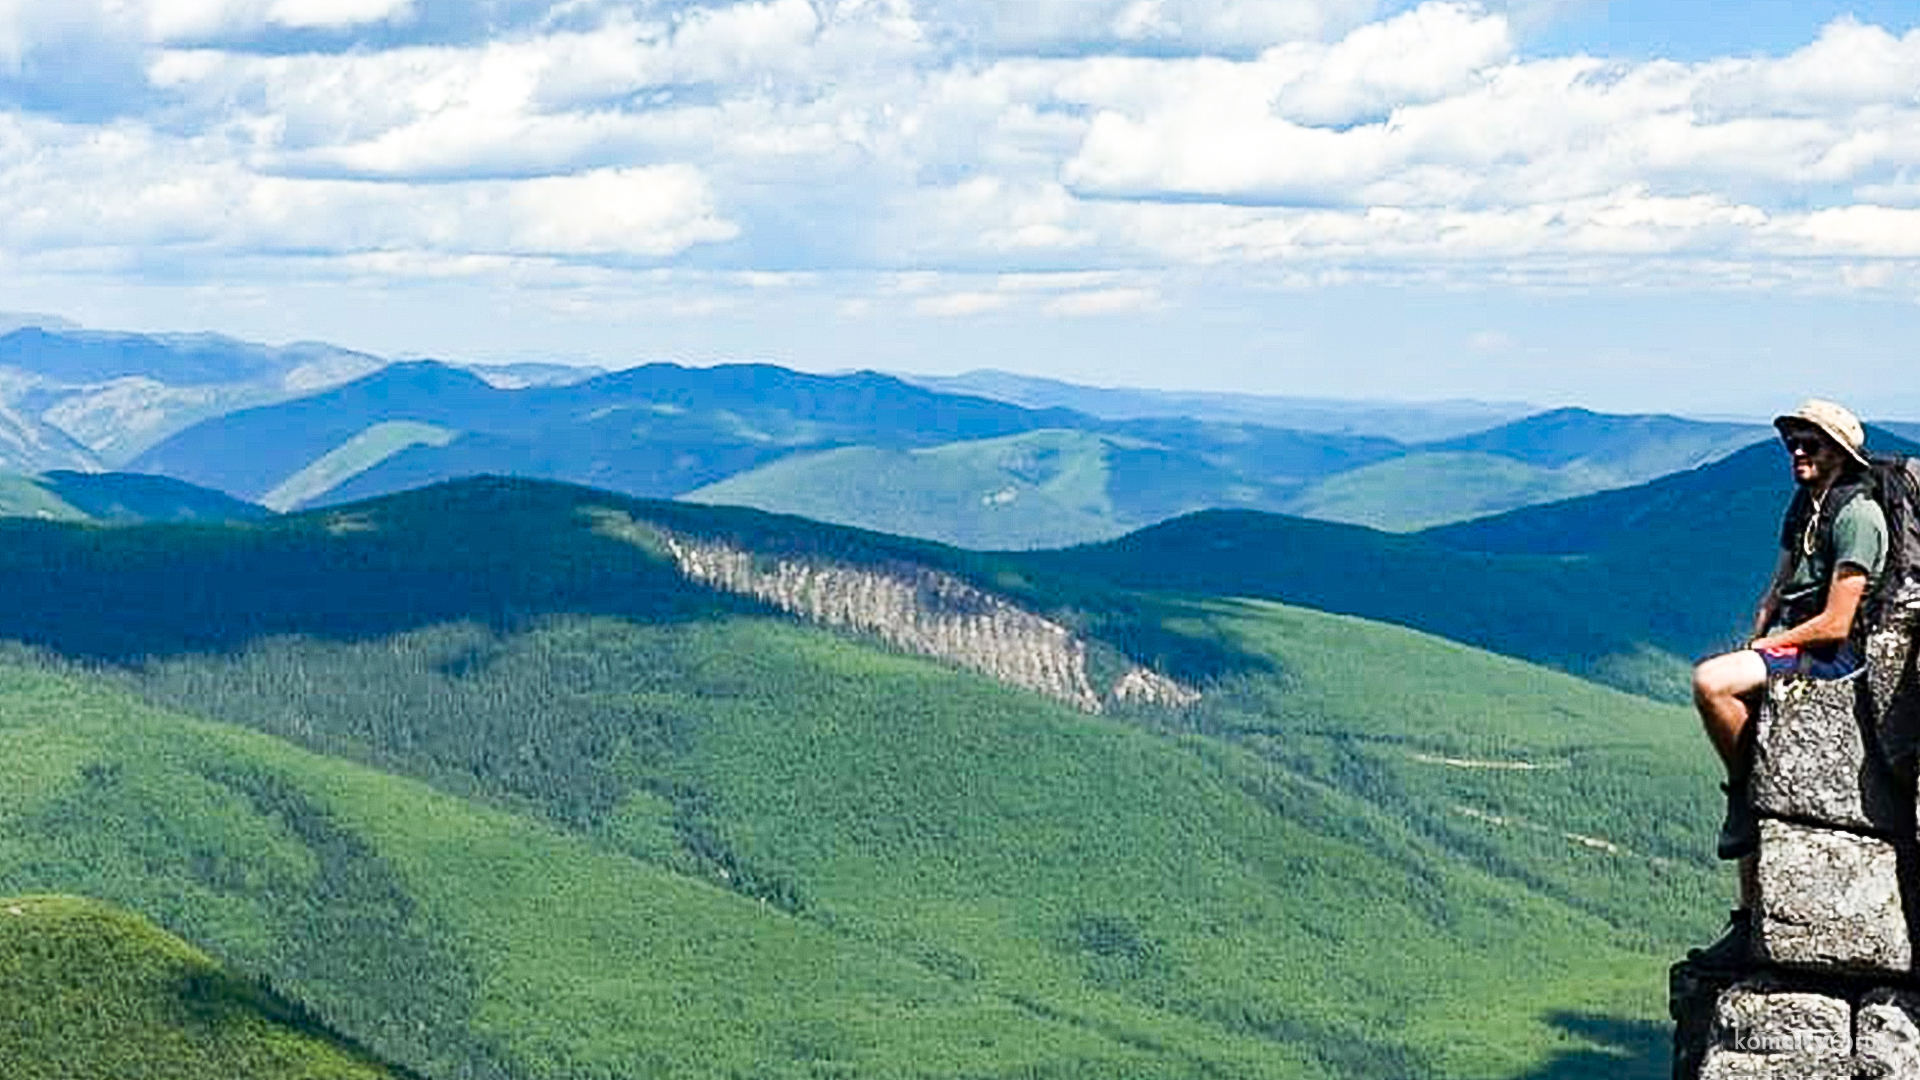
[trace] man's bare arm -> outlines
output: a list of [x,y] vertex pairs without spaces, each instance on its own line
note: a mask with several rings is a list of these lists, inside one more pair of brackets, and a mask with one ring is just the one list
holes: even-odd
[[1845,641],[1850,635],[1855,617],[1864,598],[1869,577],[1862,568],[1852,564],[1842,564],[1835,571],[1828,593],[1827,603],[1822,611],[1804,622],[1753,642],[1753,648],[1785,646],[1817,646]]
[[1757,639],[1764,634],[1771,622],[1777,609],[1783,586],[1792,567],[1793,555],[1791,551],[1782,549],[1768,588],[1756,610],[1750,638]]

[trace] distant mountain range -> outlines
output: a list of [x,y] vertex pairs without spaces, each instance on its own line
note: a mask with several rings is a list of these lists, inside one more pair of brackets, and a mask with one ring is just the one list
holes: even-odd
[[25,326],[0,337],[0,469],[21,473],[120,470],[166,475],[281,511],[363,498],[477,473],[552,478],[638,495],[744,505],[978,548],[1026,549],[1104,541],[1200,509],[1246,509],[1409,532],[1644,482],[1713,461],[1772,434],[1766,426],[1561,409],[1510,418],[1521,406],[1460,401],[1409,405],[1086,388],[994,372],[908,382],[871,372],[827,377],[750,363],[697,369],[657,363],[610,373],[542,362],[466,368],[422,360],[398,364],[317,344],[271,349],[210,335],[153,336]]
[[572,385],[501,390],[469,372],[430,362],[397,364],[353,383],[301,400],[243,411],[197,425],[140,456],[131,467],[285,505],[274,493],[328,454],[353,453],[336,471],[334,483],[313,491],[335,501],[415,487],[436,480],[484,473],[560,479],[649,496],[677,495],[805,449],[855,445],[898,450],[1019,433],[1047,425],[1068,426],[1078,418],[1066,412],[1040,413],[984,399],[940,395],[879,375],[823,377],[757,364],[697,370],[656,363]]
[[[247,405],[283,400],[365,375],[385,365],[379,358],[315,343],[269,348],[215,335],[148,335],[48,328],[32,324],[0,335],[0,467],[29,472],[55,468],[95,470],[122,466],[146,448],[192,424]],[[9,429],[29,422],[61,432],[63,444],[39,438],[40,452],[8,451]]]
[[908,381],[945,392],[983,396],[1036,408],[1066,408],[1104,419],[1179,417],[1337,434],[1379,436],[1403,442],[1424,442],[1469,434],[1538,412],[1536,407],[1514,402],[1446,401],[1400,403],[1218,392],[1170,391],[1095,387],[985,368],[955,376],[902,375]]
[[1107,539],[1185,513],[1208,508],[1246,508],[1408,530],[1634,483],[1713,459],[1767,434],[1765,428],[1658,417],[1614,417],[1570,409],[1538,414],[1467,437],[1411,446],[1382,437],[1293,430],[1235,421],[1166,417],[1117,420],[928,390],[881,374],[818,376],[758,364],[692,368],[655,363],[563,385],[495,386],[469,372],[428,361],[396,365],[310,397],[231,413],[196,425],[141,454],[129,468],[169,475],[283,510],[372,496],[466,475],[495,474],[558,479],[644,496],[744,505],[978,548],[1036,548]]
[[[386,359],[314,342],[272,348],[213,334],[140,334],[88,330],[50,316],[0,313],[0,469],[31,473],[60,468],[93,471],[122,467],[144,450],[192,424],[236,410],[300,397],[367,375],[389,364]],[[591,377],[599,371],[558,364],[523,363],[474,367],[488,381],[510,387],[561,385]]]
[[1618,416],[1568,408],[1537,414],[1475,434],[1409,447],[1402,456],[1328,477],[1293,499],[1284,509],[1301,516],[1407,531],[1635,484],[1713,461],[1772,435],[1765,426],[1695,421],[1667,416]]

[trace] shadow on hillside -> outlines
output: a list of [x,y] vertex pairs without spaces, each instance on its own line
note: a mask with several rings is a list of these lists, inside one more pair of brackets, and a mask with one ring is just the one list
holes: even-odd
[[384,1061],[362,1044],[335,1029],[305,1005],[278,992],[264,979],[239,977],[223,970],[197,970],[182,975],[170,996],[180,1018],[207,1036],[235,1039],[253,1023],[265,1022],[271,1029],[293,1033],[331,1047],[368,1067],[374,1067],[397,1080],[423,1080],[419,1073]]
[[504,631],[555,614],[607,615],[658,623],[712,617],[715,613],[766,610],[760,605],[691,585],[664,556],[596,530],[582,514],[608,501],[580,489],[506,481],[474,482],[257,526],[144,526],[98,529],[27,520],[0,520],[0,636],[78,658],[121,663],[181,653],[239,651],[258,638],[294,634],[346,641],[374,639],[447,621],[473,621]]
[[1514,1080],[1667,1080],[1672,1070],[1672,1031],[1667,1024],[1582,1013],[1560,1012],[1548,1017],[1555,1026],[1584,1045],[1559,1051],[1540,1069],[1522,1075]]
[[1066,577],[1029,581],[1000,557],[736,508],[637,500],[573,485],[499,477],[474,477],[379,499],[252,524],[92,527],[25,519],[0,519],[0,637],[86,661],[123,664],[190,653],[239,653],[258,639],[285,636],[364,642],[448,622],[468,622],[508,634],[552,615],[607,616],[660,625],[775,609],[692,581],[646,539],[649,526],[722,541],[765,558],[821,559],[861,566],[915,566],[951,574],[1039,611],[1057,613],[1136,662],[1194,682],[1272,666],[1200,631],[1168,627],[1181,613],[1160,602]]

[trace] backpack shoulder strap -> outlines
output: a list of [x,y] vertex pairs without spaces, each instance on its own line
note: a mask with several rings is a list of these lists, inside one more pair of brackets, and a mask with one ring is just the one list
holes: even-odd
[[1834,525],[1841,513],[1857,499],[1865,495],[1876,499],[1879,485],[1869,469],[1856,477],[1850,477],[1837,483],[1830,489],[1819,507],[1818,542],[1826,550],[1831,551]]

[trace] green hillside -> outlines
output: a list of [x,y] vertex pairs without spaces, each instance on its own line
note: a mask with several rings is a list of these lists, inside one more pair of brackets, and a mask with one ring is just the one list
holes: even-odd
[[1217,505],[1278,506],[1284,486],[1258,483],[1239,473],[1141,439],[1079,431],[1047,430],[908,451],[852,447],[786,458],[688,493],[687,501],[738,505],[980,549],[1057,547],[1113,537],[1165,517]]
[[38,476],[0,474],[0,516],[114,524],[197,521],[219,522],[257,520],[271,515],[265,508],[237,500],[225,494],[164,477],[122,473],[98,473],[57,470]]
[[61,498],[35,475],[0,473],[0,516],[72,521],[89,521],[88,515]]
[[246,1077],[250,1080],[392,1080],[401,1076],[327,1031],[310,1016],[251,981],[234,976],[203,953],[136,916],[100,903],[71,896],[0,897],[0,997],[6,1019],[0,1022],[0,1059],[10,1080],[203,1080],[210,1077]]
[[1660,415],[1610,415],[1565,407],[1536,414],[1488,430],[1413,447],[1403,456],[1329,476],[1305,489],[1283,507],[1289,514],[1409,532],[1613,489],[1627,488],[1722,459],[1772,435],[1761,425],[1704,422]]
[[[1464,551],[1421,536],[1390,534],[1356,526],[1244,511],[1208,511],[1157,525],[1105,544],[1012,556],[1040,593],[1093,587],[1095,591],[1129,589],[1268,599],[1415,628],[1666,700],[1686,700],[1688,659],[1735,637],[1771,564],[1767,546],[1749,544],[1726,561],[1707,565]],[[1680,578],[1686,578],[1691,603],[1680,607],[1671,600]]]
[[94,578],[146,614],[111,628],[26,604],[0,614],[6,634],[94,661],[84,676],[23,658],[0,671],[0,892],[84,892],[133,907],[281,988],[383,1056],[432,1076],[1261,1077],[1652,1077],[1664,1074],[1663,965],[1714,923],[1719,882],[1701,854],[1711,827],[1709,762],[1687,713],[1404,630],[1272,605],[1061,593],[1061,618],[1084,617],[1122,651],[1153,643],[1173,675],[1205,684],[1199,705],[1094,715],[695,587],[638,531],[607,532],[598,511],[745,544],[763,561],[824,554],[870,566],[922,559],[1013,584],[1019,565],[736,510],[647,503],[554,486],[486,481],[247,527],[98,530],[23,524],[0,549],[5,588],[50,570],[83,610]]
[[458,437],[458,432],[428,424],[405,421],[387,421],[372,425],[315,459],[261,497],[261,504],[277,511],[287,511],[315,501],[340,485],[396,455],[416,446],[444,447]]
[[1429,452],[1417,453],[1338,474],[1318,482],[1283,504],[1288,513],[1320,520],[1353,523],[1390,531],[1409,531],[1579,495],[1608,485],[1581,468],[1549,469],[1491,453]]
[[114,524],[157,522],[240,522],[260,520],[272,515],[267,508],[240,500],[223,493],[162,476],[117,472],[95,473],[56,471],[41,475],[36,482],[95,522]]

